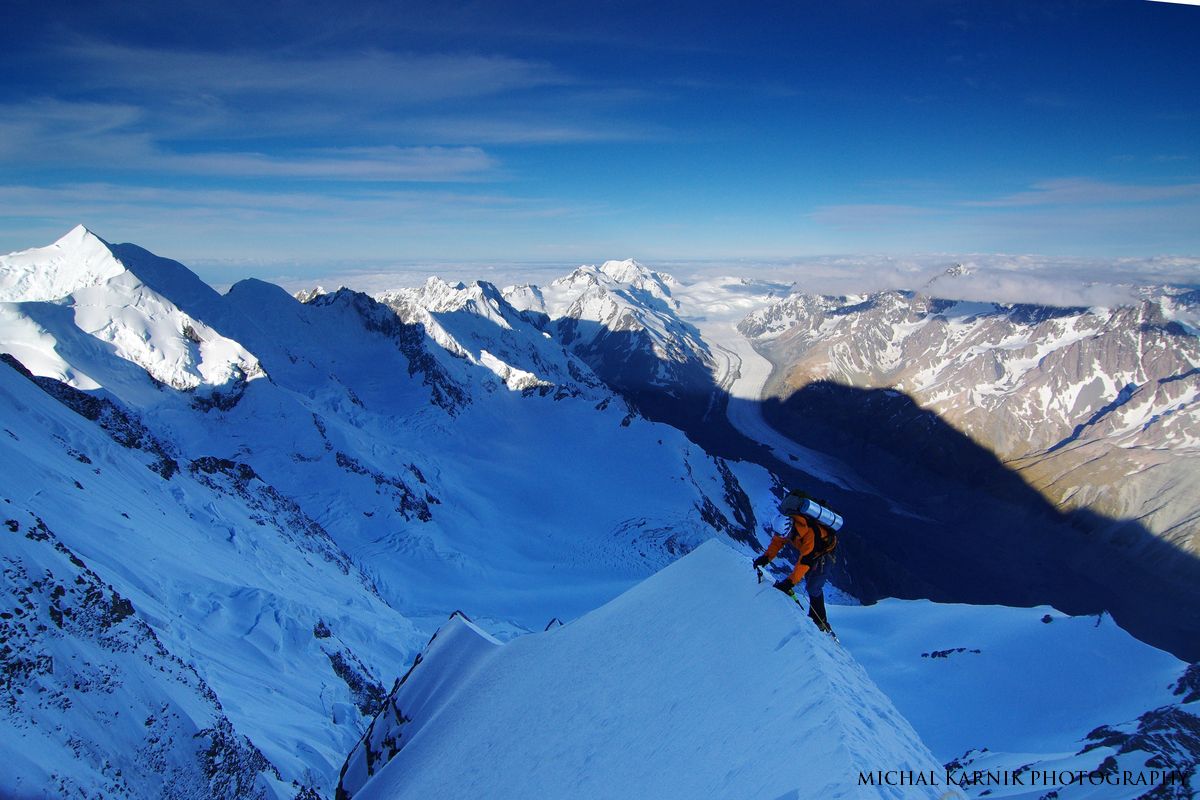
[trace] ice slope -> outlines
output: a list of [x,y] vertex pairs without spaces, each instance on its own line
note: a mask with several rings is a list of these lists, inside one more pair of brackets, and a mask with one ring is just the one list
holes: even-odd
[[[20,681],[4,683],[0,695],[27,699],[8,708],[7,730],[42,730],[30,759],[47,773],[59,773],[70,787],[103,789],[106,797],[154,797],[155,762],[128,762],[142,746],[123,726],[111,726],[110,736],[99,735],[96,725],[111,716],[159,712],[164,694],[175,699],[170,714],[209,721],[207,727],[225,718],[270,767],[264,770],[318,788],[328,788],[345,752],[362,731],[364,713],[373,713],[371,691],[379,692],[422,639],[411,623],[387,605],[324,532],[261,480],[213,460],[171,459],[172,468],[163,468],[148,431],[131,427],[115,439],[94,422],[56,401],[7,364],[0,364],[0,459],[4,474],[0,497],[4,518],[6,589],[34,593],[47,567],[33,544],[18,546],[18,535],[42,523],[64,547],[84,561],[97,582],[130,603],[137,642],[164,665],[146,670],[119,654],[128,650],[97,634],[97,643],[78,633],[36,629],[27,642],[7,638],[2,660],[7,672],[47,651],[56,665],[35,680],[36,689]],[[122,766],[127,792],[105,783],[104,760]],[[9,770],[0,780],[0,794],[26,779],[38,771]],[[28,696],[43,692],[60,697],[59,706],[31,708]],[[53,566],[59,581],[72,587],[73,576]],[[17,743],[5,733],[5,752]],[[79,757],[80,744],[94,755]],[[68,597],[63,607],[81,607]]]
[[893,769],[936,773],[941,769],[914,731],[847,652],[817,630],[792,602],[766,584],[757,583],[743,556],[715,541],[705,545],[604,606],[571,623],[501,645],[459,617],[447,624],[390,698],[372,733],[348,761],[341,791],[358,800],[410,797],[467,798],[618,798],[771,800],[816,797],[938,797],[937,788],[859,786],[859,772]]

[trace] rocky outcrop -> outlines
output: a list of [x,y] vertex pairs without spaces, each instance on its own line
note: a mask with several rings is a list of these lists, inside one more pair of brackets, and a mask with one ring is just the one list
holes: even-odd
[[266,798],[264,779],[280,776],[255,745],[235,730],[212,690],[193,668],[167,650],[131,604],[78,558],[40,519],[10,519],[0,537],[4,579],[0,593],[0,715],[10,732],[5,743],[28,785],[16,784],[17,796],[100,796],[112,798]]

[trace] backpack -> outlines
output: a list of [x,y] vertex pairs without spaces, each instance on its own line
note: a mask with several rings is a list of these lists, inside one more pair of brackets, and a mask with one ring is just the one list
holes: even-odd
[[779,507],[779,513],[789,516],[804,516],[827,528],[832,532],[840,530],[844,523],[843,517],[810,498],[807,494],[798,490],[793,490],[784,498]]
[[828,556],[834,561],[836,557],[832,555],[838,544],[836,533],[823,525],[819,523],[810,526],[814,531],[814,537],[813,550],[800,560],[811,567],[822,558]]

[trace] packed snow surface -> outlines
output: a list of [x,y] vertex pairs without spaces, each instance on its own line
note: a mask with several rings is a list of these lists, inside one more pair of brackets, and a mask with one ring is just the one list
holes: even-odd
[[[408,722],[398,725],[399,753],[353,796],[357,800],[410,797],[467,798],[654,798],[658,800],[736,798],[937,797],[933,787],[860,787],[859,772],[886,769],[936,771],[941,768],[910,726],[847,652],[817,629],[791,600],[755,578],[744,556],[712,541],[604,606],[570,624],[501,645],[457,618],[444,628],[395,696]],[[350,763],[350,781],[364,768],[362,759]]]
[[1188,664],[1129,635],[1107,615],[1070,617],[1049,607],[1021,608],[951,604],[890,599],[871,606],[830,606],[829,616],[844,644],[911,722],[941,761],[948,761],[973,748],[1017,754],[1050,753],[1073,746],[1095,727],[1132,720],[1149,709],[1178,701],[1167,688],[1182,675]]

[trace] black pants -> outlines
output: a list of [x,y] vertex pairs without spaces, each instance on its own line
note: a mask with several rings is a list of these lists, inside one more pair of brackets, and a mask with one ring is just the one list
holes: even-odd
[[810,568],[805,577],[805,588],[810,600],[809,616],[821,630],[830,630],[823,594],[823,587],[827,579],[833,560],[826,556],[818,559]]

